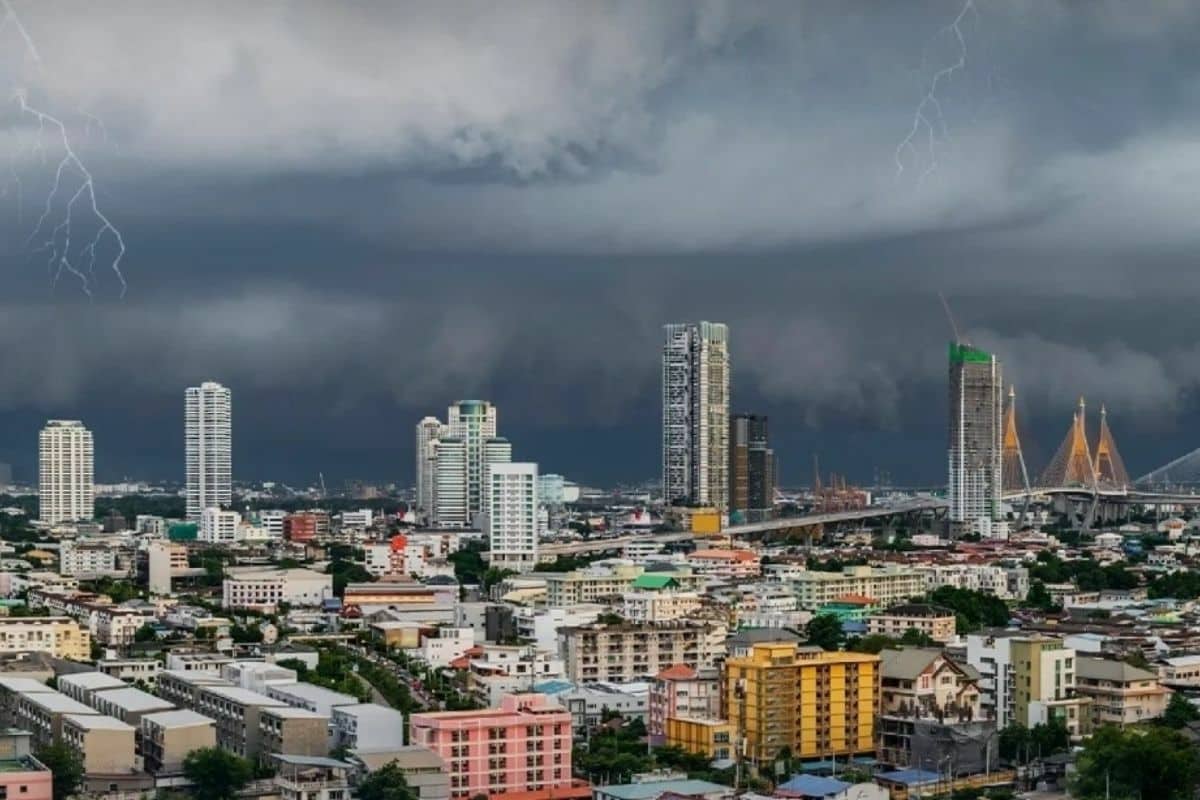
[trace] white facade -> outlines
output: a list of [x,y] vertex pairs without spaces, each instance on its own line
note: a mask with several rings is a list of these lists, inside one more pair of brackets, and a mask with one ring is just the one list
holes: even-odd
[[519,638],[531,642],[540,650],[556,650],[558,646],[558,629],[594,623],[606,607],[599,604],[582,604],[569,607],[548,608],[518,607],[514,610],[514,620]]
[[168,595],[172,594],[172,579],[175,575],[180,574],[189,567],[188,555],[186,546],[176,543],[156,541],[150,544],[148,548],[148,587],[151,594]]
[[284,520],[289,512],[279,509],[265,510],[258,512],[258,523],[266,532],[267,538],[274,541],[280,541],[283,537]]
[[446,427],[436,417],[428,416],[416,424],[415,451],[416,501],[418,510],[427,513],[432,513],[434,506],[434,490],[436,479],[436,441],[447,434]]
[[637,623],[646,622],[664,622],[684,618],[699,610],[701,603],[699,595],[695,592],[645,591],[643,592],[630,592],[623,595],[622,616],[629,621]]
[[78,420],[50,420],[39,434],[39,519],[50,524],[92,519],[94,515],[94,446],[92,433]]
[[436,637],[427,637],[422,641],[421,657],[424,662],[434,667],[446,667],[454,660],[461,657],[475,645],[475,632],[473,628],[455,628],[443,627],[438,629]]
[[59,555],[59,573],[65,575],[84,578],[108,575],[117,571],[117,550],[110,545],[97,542],[83,542],[67,540],[61,543]]
[[431,444],[435,468],[434,506],[433,518],[437,525],[447,527],[466,527],[470,521],[467,503],[467,466],[465,445],[462,439],[454,437],[445,437]]
[[305,569],[255,569],[244,571],[238,571],[226,578],[223,583],[223,608],[256,608],[270,611],[275,609],[279,603],[286,603],[292,606],[318,606],[326,599],[333,596],[332,576]]
[[484,443],[482,488],[481,501],[481,513],[489,513],[491,496],[489,477],[489,471],[493,465],[508,464],[512,463],[512,449],[511,444],[506,438],[493,438]]
[[669,504],[682,500],[692,504],[714,506],[723,511],[728,507],[729,403],[730,367],[727,326],[720,323],[701,322],[697,324],[671,324],[664,326],[665,336],[662,360],[662,459],[664,500]]
[[405,717],[401,712],[376,704],[360,704],[348,706],[337,706],[332,709],[331,719],[334,747],[344,747],[352,749],[362,746],[375,750],[390,750],[404,746]]
[[481,513],[484,475],[484,454],[486,441],[497,437],[497,409],[490,402],[474,400],[462,400],[449,407],[447,417],[448,436],[461,440],[464,448],[466,475],[466,500],[467,522],[473,521],[475,515]]
[[354,511],[346,511],[341,513],[341,524],[343,528],[367,528],[372,525],[374,518],[374,512],[370,509],[361,509]]
[[200,524],[197,538],[201,541],[211,543],[222,544],[237,542],[239,527],[241,523],[241,514],[235,511],[227,511],[214,507],[204,508],[201,514]]
[[489,543],[490,563],[500,568],[526,572],[532,570],[537,562],[538,540],[537,507],[537,465],[533,463],[494,463],[488,465],[487,476],[488,511],[486,531]]
[[227,507],[232,499],[231,393],[229,389],[216,382],[204,382],[198,387],[188,387],[185,398],[186,503],[187,517],[198,522],[204,509],[212,507]]

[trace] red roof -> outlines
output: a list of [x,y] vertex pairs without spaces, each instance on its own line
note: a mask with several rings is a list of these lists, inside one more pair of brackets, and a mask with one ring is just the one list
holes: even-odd
[[875,605],[877,601],[870,597],[864,595],[850,594],[835,597],[835,602],[850,604],[867,605]]
[[692,680],[698,677],[697,671],[685,664],[675,664],[657,673],[656,678],[666,680]]

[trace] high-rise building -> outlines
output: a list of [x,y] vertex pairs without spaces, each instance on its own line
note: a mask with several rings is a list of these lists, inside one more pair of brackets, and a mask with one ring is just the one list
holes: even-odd
[[490,557],[490,564],[499,568],[527,572],[533,569],[537,563],[538,539],[537,508],[537,463],[510,463],[492,462],[486,469],[487,481],[485,492],[488,498],[486,515]]
[[874,723],[878,712],[880,681],[879,656],[849,652],[825,652],[819,648],[788,643],[761,643],[753,645],[747,655],[726,660],[726,714],[743,740],[745,757],[755,764],[773,763],[781,750],[788,749],[796,757],[806,759],[874,755]]
[[482,504],[485,451],[486,442],[497,437],[497,410],[490,402],[475,400],[462,400],[449,407],[447,419],[448,435],[462,440],[466,467],[466,499],[467,523],[473,521],[474,516],[482,511]]
[[227,507],[232,499],[231,393],[229,389],[216,382],[204,382],[200,386],[187,388],[185,398],[186,502],[187,515],[190,520],[199,521],[203,510],[210,507]]
[[730,423],[729,490],[729,508],[731,513],[740,512],[746,521],[760,521],[769,517],[774,508],[775,476],[776,472],[774,452],[768,445],[768,421],[766,416],[747,414],[733,415]]
[[467,506],[467,462],[464,442],[460,437],[448,436],[437,441],[433,447],[435,454],[435,470],[434,505],[433,518],[436,525],[446,527],[466,527],[470,521]]
[[949,474],[949,517],[954,533],[974,532],[986,536],[997,535],[997,527],[1003,526],[1001,513],[1003,464],[1003,387],[1000,363],[994,355],[963,343],[951,343],[949,351],[949,443],[948,452]]
[[419,511],[429,514],[434,510],[434,493],[436,469],[436,441],[446,434],[445,425],[435,417],[427,416],[416,425],[415,451],[416,503]]
[[490,509],[489,470],[492,465],[507,464],[512,463],[512,445],[506,438],[497,437],[487,440],[484,445],[483,458],[483,491],[481,497],[481,513],[487,514]]
[[81,422],[73,420],[50,420],[39,434],[39,517],[43,522],[56,523],[92,519],[94,515],[94,447],[92,434]]
[[728,491],[730,368],[727,325],[719,323],[666,324],[662,364],[663,497],[668,504],[711,505],[723,511],[728,509]]

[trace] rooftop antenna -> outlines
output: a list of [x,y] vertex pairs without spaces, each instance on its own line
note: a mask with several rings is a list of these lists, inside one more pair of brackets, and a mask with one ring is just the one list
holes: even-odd
[[953,332],[955,344],[970,344],[964,340],[960,333],[947,300],[943,293],[939,290],[937,293]]

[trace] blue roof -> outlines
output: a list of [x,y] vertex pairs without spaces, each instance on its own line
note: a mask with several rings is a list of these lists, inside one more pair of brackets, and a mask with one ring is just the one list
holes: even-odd
[[841,793],[850,787],[850,783],[834,779],[804,774],[799,774],[794,776],[788,781],[780,785],[778,789],[803,795],[807,797],[824,797]]
[[909,785],[937,782],[940,777],[938,773],[933,771],[917,769],[906,769],[876,775],[876,779]]

